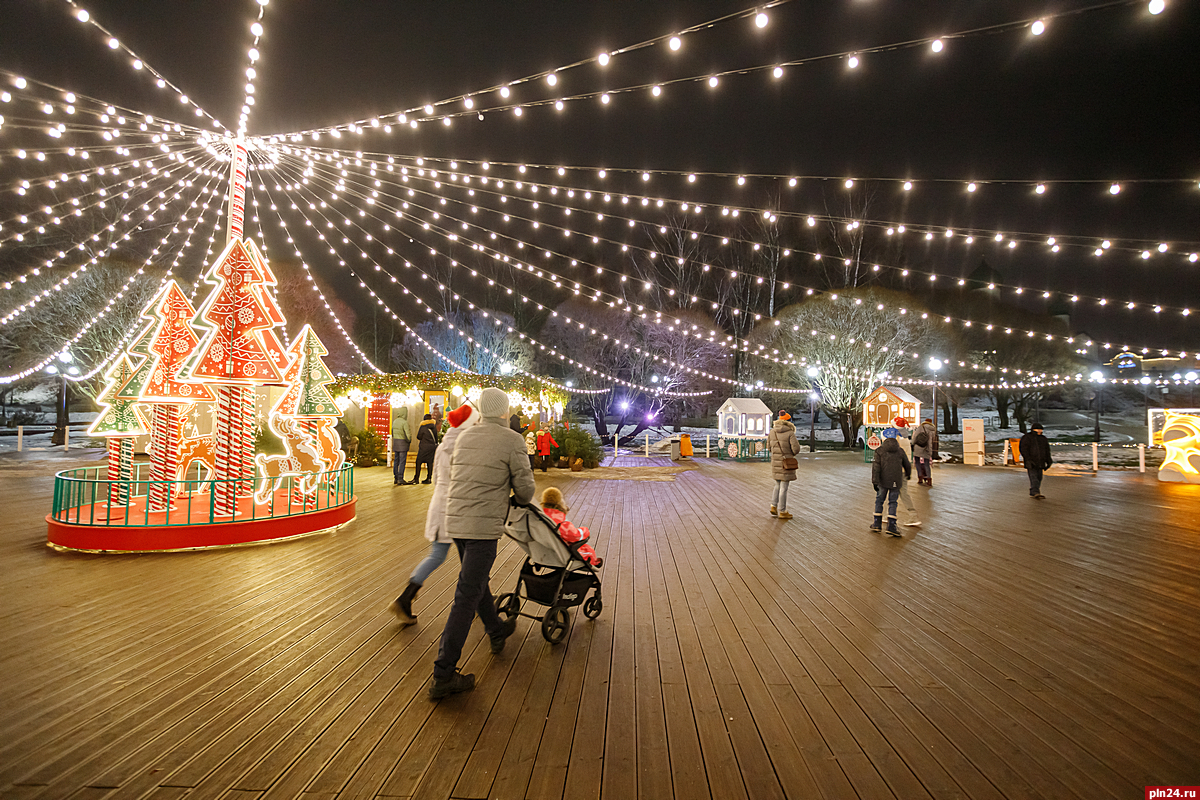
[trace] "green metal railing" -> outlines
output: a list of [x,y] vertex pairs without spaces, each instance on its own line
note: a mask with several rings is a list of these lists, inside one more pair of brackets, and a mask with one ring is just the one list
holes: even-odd
[[[354,497],[353,466],[348,463],[338,470],[319,473],[317,488],[308,494],[301,494],[298,484],[304,475],[284,477],[266,503],[260,504],[247,495],[246,488],[256,489],[262,479],[257,473],[254,479],[231,479],[223,482],[242,484],[238,505],[240,513],[236,516],[222,516],[215,513],[214,489],[219,480],[110,480],[105,477],[107,467],[89,467],[63,471],[56,474],[51,515],[54,520],[69,524],[103,526],[178,526],[214,523],[225,523],[290,516],[335,508],[349,503]],[[170,512],[149,509],[152,490],[157,494],[169,489],[173,508]]]

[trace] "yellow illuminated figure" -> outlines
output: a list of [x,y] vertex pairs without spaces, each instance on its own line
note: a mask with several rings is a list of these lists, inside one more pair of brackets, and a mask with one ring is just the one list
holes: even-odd
[[1162,442],[1165,449],[1165,458],[1159,470],[1159,480],[1200,484],[1200,416],[1165,411],[1165,423],[1162,433]]

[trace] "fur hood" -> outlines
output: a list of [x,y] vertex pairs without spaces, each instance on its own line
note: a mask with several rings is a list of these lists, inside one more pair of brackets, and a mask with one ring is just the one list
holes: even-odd
[[795,426],[790,420],[776,419],[773,425],[773,430],[778,434],[783,435],[790,431],[793,432],[797,429]]

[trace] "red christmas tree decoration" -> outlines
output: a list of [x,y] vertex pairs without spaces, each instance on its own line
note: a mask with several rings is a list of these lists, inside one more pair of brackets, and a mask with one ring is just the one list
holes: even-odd
[[275,326],[256,288],[266,280],[260,267],[261,261],[252,257],[242,242],[235,240],[229,243],[206,277],[208,281],[217,285],[197,314],[197,323],[210,328],[187,371],[191,378],[224,384],[262,385],[280,383],[279,356],[268,352],[259,333]]
[[150,374],[141,393],[141,400],[152,403],[188,403],[202,400],[211,401],[216,398],[204,383],[183,380],[178,376],[200,342],[189,324],[196,312],[175,281],[171,279],[155,301],[153,311],[158,323],[148,347],[153,356],[150,366]]

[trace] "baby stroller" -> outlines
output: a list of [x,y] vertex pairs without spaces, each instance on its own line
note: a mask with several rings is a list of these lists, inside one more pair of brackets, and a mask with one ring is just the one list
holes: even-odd
[[[568,608],[582,604],[584,616],[594,620],[602,611],[601,582],[594,568],[577,553],[578,544],[568,544],[559,537],[556,524],[533,505],[517,505],[514,500],[506,521],[506,534],[517,542],[527,555],[513,592],[503,594],[497,600],[497,612],[505,619],[522,616],[540,620],[543,637],[553,645],[564,639],[569,626]],[[540,616],[521,612],[523,600],[550,607]]]

